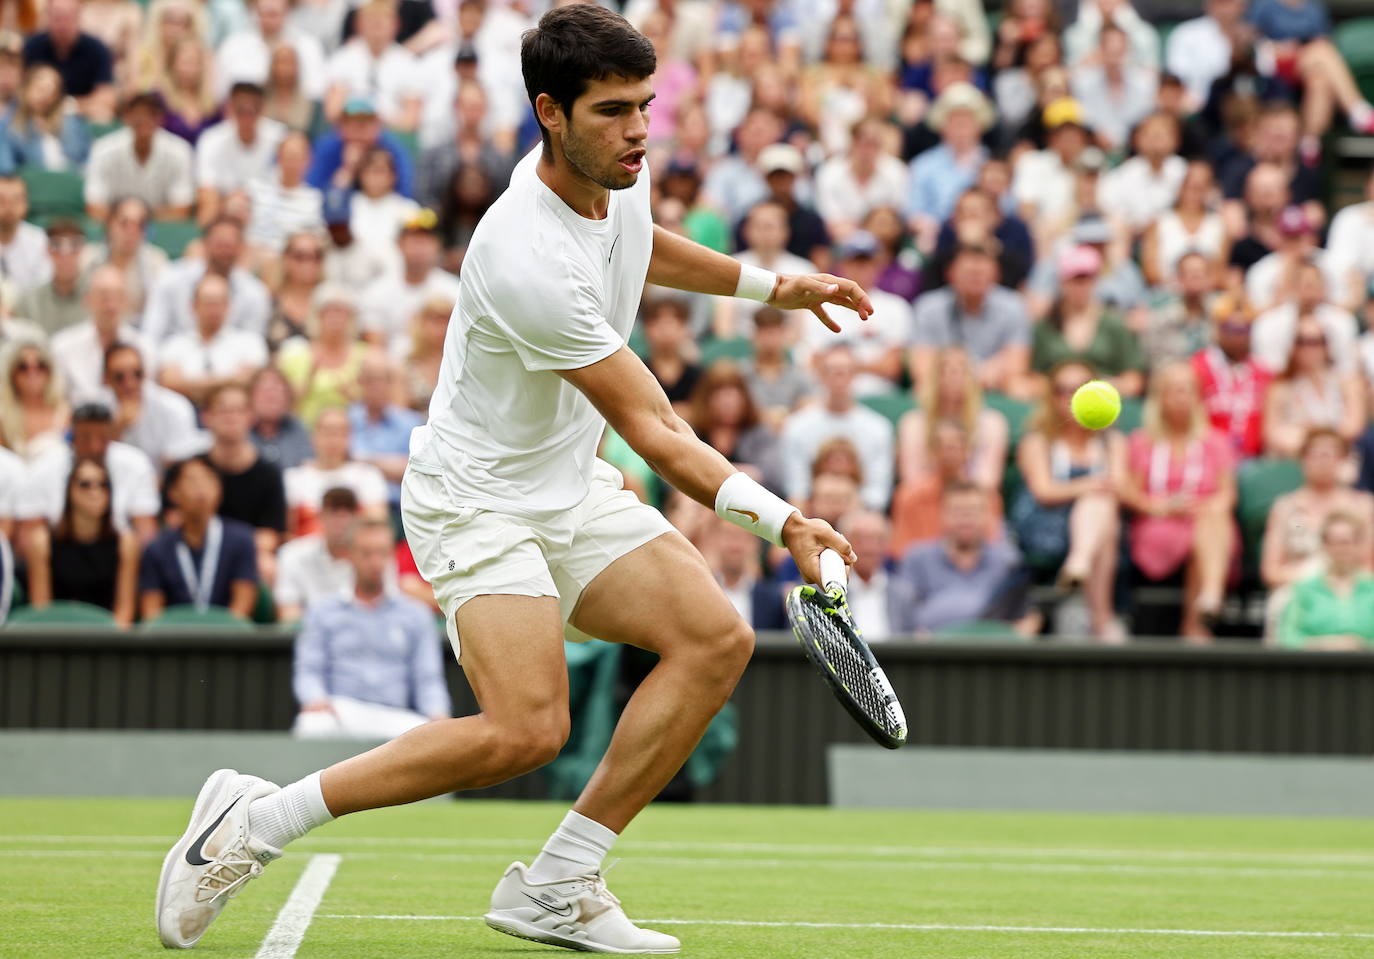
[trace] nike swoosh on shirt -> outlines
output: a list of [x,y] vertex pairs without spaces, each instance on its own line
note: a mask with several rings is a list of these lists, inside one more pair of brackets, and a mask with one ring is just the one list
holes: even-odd
[[570,904],[564,903],[560,908],[553,905],[526,893],[521,893],[534,904],[542,909],[560,916],[567,917],[572,915],[572,908]]
[[750,519],[752,523],[757,524],[759,521],[759,515],[753,511],[735,508],[729,508],[729,511],[738,513]]
[[210,836],[218,827],[242,796],[235,798],[192,844],[188,849],[185,857],[187,862],[194,866],[207,865],[211,861],[203,858],[203,846]]

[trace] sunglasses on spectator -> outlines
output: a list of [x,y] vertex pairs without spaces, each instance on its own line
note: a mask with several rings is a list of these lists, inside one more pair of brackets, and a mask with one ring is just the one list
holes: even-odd
[[139,368],[138,369],[114,371],[111,372],[111,381],[118,383],[122,383],[128,381],[139,381],[143,379],[145,374],[143,369]]
[[86,491],[96,489],[108,490],[111,484],[106,480],[80,479],[75,482],[75,486],[79,489]]
[[73,237],[50,241],[49,246],[51,251],[59,253],[67,253],[80,252],[83,247],[83,241]]
[[37,372],[35,371],[49,372],[51,367],[44,361],[22,361],[15,366],[15,372]]
[[1218,329],[1222,332],[1232,334],[1242,334],[1249,333],[1250,329],[1250,324],[1245,322],[1240,322],[1229,321],[1218,324]]
[[1325,346],[1327,342],[1325,336],[1300,336],[1295,339],[1295,344],[1301,346]]
[[302,260],[313,260],[317,261],[322,260],[324,255],[321,249],[306,250],[296,249],[291,249],[287,254],[290,258]]

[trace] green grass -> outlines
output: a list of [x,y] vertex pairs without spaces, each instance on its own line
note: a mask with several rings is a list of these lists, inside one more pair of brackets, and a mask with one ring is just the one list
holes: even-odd
[[[1185,957],[1368,957],[1374,953],[1374,821],[855,811],[752,807],[662,807],[648,810],[619,843],[610,882],[632,917],[687,920],[659,927],[682,938],[684,955],[701,959],[911,959],[1047,959]],[[349,817],[306,837],[235,900],[197,948],[206,956],[251,959],[312,853],[337,852],[344,858],[298,953],[299,959],[514,959],[567,954],[496,934],[475,920],[509,861],[530,856],[564,812],[560,805],[440,801]],[[164,849],[184,827],[189,800],[0,800],[0,958],[118,959],[164,955],[151,925],[154,887]],[[1144,929],[1327,933],[1326,938],[1222,937],[1130,933]],[[1089,932],[1043,932],[970,927],[1086,928]],[[691,920],[779,923],[784,925],[705,925]],[[789,925],[797,922],[846,924],[846,928]],[[960,928],[863,928],[867,924]],[[386,920],[387,915],[448,918]]]

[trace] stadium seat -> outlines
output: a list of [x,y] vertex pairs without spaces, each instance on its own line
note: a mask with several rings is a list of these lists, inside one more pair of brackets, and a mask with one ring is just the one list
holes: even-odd
[[155,221],[149,226],[149,241],[167,254],[169,258],[175,259],[181,257],[186,247],[201,236],[200,225],[193,219],[181,220]]
[[73,601],[56,601],[45,607],[26,606],[13,610],[8,619],[8,626],[102,626],[115,627],[114,617],[108,610],[88,603]]
[[21,178],[26,184],[29,196],[29,218],[37,222],[45,222],[56,217],[83,218],[85,209],[84,198],[84,179],[80,173],[68,171],[54,171],[26,168],[20,171]]
[[700,363],[702,367],[706,367],[718,360],[726,359],[738,361],[750,359],[753,353],[751,340],[742,338],[733,339],[712,339],[705,341],[702,345]]
[[1374,99],[1374,17],[1360,17],[1344,21],[1336,27],[1333,34],[1333,42],[1346,62],[1366,98]]
[[1011,623],[997,620],[978,620],[946,627],[932,637],[932,641],[940,642],[1030,643],[1031,639],[1016,632]]
[[1010,439],[1010,448],[1014,449],[1024,432],[1025,424],[1033,407],[1029,404],[1004,394],[995,392],[986,392],[983,399],[987,406],[1003,414],[1008,423]]
[[892,393],[860,397],[860,403],[885,416],[895,427],[902,416],[907,412],[915,409],[916,405],[908,391],[900,391]]
[[1123,398],[1121,411],[1115,424],[1115,428],[1123,434],[1128,434],[1140,428],[1143,420],[1143,401],[1139,398],[1130,397]]
[[166,608],[158,618],[143,624],[143,629],[151,631],[182,631],[206,629],[227,630],[243,632],[252,632],[255,628],[250,621],[239,617],[223,607],[211,606],[204,610],[199,610],[190,605],[179,605]]
[[1255,459],[1242,464],[1237,473],[1238,492],[1237,499],[1237,514],[1242,534],[1244,566],[1248,573],[1257,573],[1263,536],[1269,513],[1279,496],[1298,488],[1303,483],[1300,465],[1295,460],[1269,459]]

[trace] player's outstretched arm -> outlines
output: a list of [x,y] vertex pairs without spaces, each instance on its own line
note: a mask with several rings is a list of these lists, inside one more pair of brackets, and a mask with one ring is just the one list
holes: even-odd
[[624,346],[609,357],[584,368],[559,372],[565,379],[584,393],[625,441],[667,482],[732,522],[790,550],[806,580],[819,583],[819,553],[831,547],[852,563],[855,557],[849,543],[823,520],[806,518],[798,510],[735,469],[723,455],[697,437],[689,425],[674,412],[664,392],[642,361]]
[[756,268],[747,268],[734,259],[655,225],[653,245],[647,279],[652,284],[689,291],[726,296],[740,296],[765,302],[782,309],[806,309],[812,311],[831,331],[839,332],[839,325],[826,313],[825,304],[834,304],[853,310],[864,320],[872,313],[872,303],[864,290],[851,280],[827,274],[775,275]]

